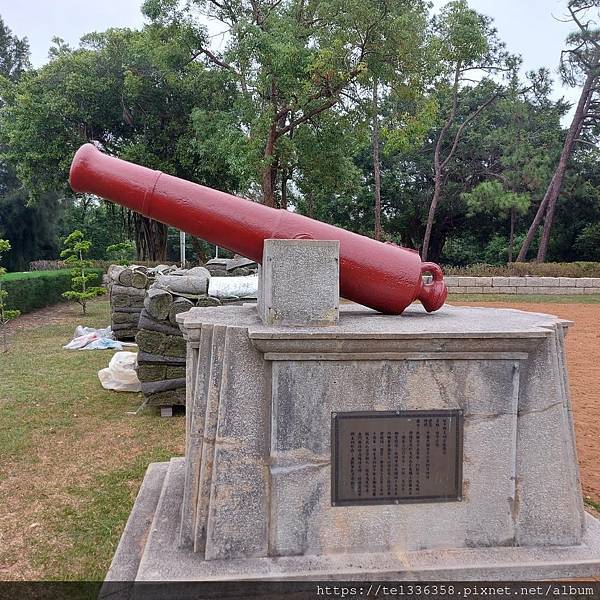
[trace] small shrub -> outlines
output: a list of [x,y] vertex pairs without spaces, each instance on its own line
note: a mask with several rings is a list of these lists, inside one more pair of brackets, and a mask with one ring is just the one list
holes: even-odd
[[130,241],[120,243],[111,245],[106,248],[106,254],[109,260],[111,260],[113,264],[117,264],[126,266],[134,262],[136,254],[136,247],[134,243]]
[[89,253],[91,246],[91,241],[85,240],[83,234],[80,230],[75,230],[65,239],[64,244],[65,248],[61,253],[61,257],[65,258],[65,262],[72,267],[71,274],[71,290],[65,291],[62,295],[69,300],[73,300],[82,306],[83,315],[86,315],[86,307],[88,301],[98,296],[106,293],[106,289],[99,286],[90,286],[89,284],[99,278],[98,274],[90,271],[90,262],[83,257]]
[[[2,276],[6,274],[6,269],[0,266],[0,328],[2,331],[2,348],[5,353],[8,349],[6,337],[6,331],[5,327],[9,320],[10,320],[20,315],[20,311],[15,309],[9,309],[5,302],[9,294],[2,286]],[[0,261],[2,257],[2,254],[11,248],[10,243],[6,240],[0,238]]]

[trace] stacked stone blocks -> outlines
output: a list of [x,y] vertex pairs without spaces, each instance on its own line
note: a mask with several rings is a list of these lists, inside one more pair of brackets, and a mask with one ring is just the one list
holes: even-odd
[[468,277],[446,276],[445,280],[450,294],[518,294],[561,295],[600,294],[600,278],[537,277]]
[[220,304],[219,300],[208,297],[209,271],[201,266],[188,270],[177,270],[157,277],[145,294],[139,320],[139,330],[135,338],[139,349],[137,364],[137,371],[146,405],[158,406],[186,405],[186,344],[175,318],[179,313],[187,311],[195,306],[212,306]]

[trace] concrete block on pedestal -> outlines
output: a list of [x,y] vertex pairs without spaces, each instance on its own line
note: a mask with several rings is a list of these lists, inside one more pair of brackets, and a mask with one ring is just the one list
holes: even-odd
[[[337,306],[337,245],[303,240],[267,240],[264,256],[277,258],[263,269],[259,309],[252,305],[198,308],[177,316],[188,346],[187,456],[171,461],[143,551],[134,560],[127,551],[140,528],[128,527],[111,572],[136,572],[137,581],[182,581],[298,579],[532,579],[600,575],[600,524],[583,511],[564,355],[564,336],[569,323],[553,316],[512,310],[446,306],[430,316],[414,304],[401,316],[386,316],[357,305],[343,305],[338,323],[323,324]],[[344,414],[401,415],[414,410],[461,414],[463,426],[457,458],[461,474],[454,497],[434,502],[430,496],[414,500],[340,505],[334,499],[332,479],[337,480],[331,421]],[[305,285],[310,264],[324,270],[325,285],[316,295]],[[303,256],[303,278],[288,273],[298,256]]]
[[263,323],[270,325],[295,326],[327,326],[337,324],[339,317],[339,241],[329,241],[302,239],[267,239],[264,243],[263,259],[259,279],[258,310]]

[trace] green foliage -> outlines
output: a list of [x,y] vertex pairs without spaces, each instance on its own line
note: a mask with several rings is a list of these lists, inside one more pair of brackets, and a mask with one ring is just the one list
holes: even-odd
[[507,263],[509,254],[509,239],[505,236],[497,234],[487,241],[487,243],[482,247],[481,242],[474,235],[466,235],[453,237],[445,243],[442,257],[442,261],[447,264],[456,265],[468,265],[483,262],[487,264],[502,265]]
[[84,235],[91,243],[89,258],[99,260],[110,260],[106,250],[109,246],[123,242],[129,239],[130,234],[127,216],[125,209],[108,202],[103,201],[93,196],[85,194],[76,198],[64,209],[59,223],[58,234],[62,240],[75,229],[82,231]]
[[8,252],[11,248],[10,244],[8,240],[0,239],[0,329],[2,329],[3,350],[7,351],[7,347],[5,327],[8,321],[19,316],[20,312],[19,310],[9,309],[7,305],[6,300],[9,294],[3,287],[2,277],[6,274],[6,269],[1,266],[2,257],[3,253]]
[[475,66],[492,50],[492,41],[487,34],[490,29],[490,19],[470,8],[466,0],[454,0],[446,5],[442,10],[439,17],[434,21],[434,27],[439,36],[435,49],[438,55],[452,65],[458,64],[466,66]]
[[586,226],[577,236],[575,246],[579,253],[583,254],[591,260],[600,260],[600,223],[593,223]]
[[[0,215],[0,237],[9,239],[14,250],[4,258],[9,270],[23,270],[32,260],[56,258],[61,237],[77,229],[92,243],[87,258],[130,262],[133,237],[140,261],[178,260],[178,232],[87,195],[72,198],[66,181],[74,150],[91,140],[103,151],[189,180],[264,201],[271,185],[273,203],[369,236],[374,232],[373,86],[378,83],[382,221],[385,238],[417,249],[422,247],[428,211],[434,191],[435,146],[447,124],[440,148],[442,162],[451,154],[443,169],[441,201],[435,211],[429,258],[459,265],[475,262],[502,263],[517,249],[549,182],[565,135],[560,121],[569,106],[551,98],[552,81],[544,70],[520,78],[516,72],[517,60],[507,54],[490,18],[471,9],[465,0],[454,0],[433,17],[423,1],[327,0],[319,2],[256,0],[145,0],[143,7],[150,22],[139,30],[115,29],[86,35],[77,49],[56,38],[48,64],[32,72],[28,67],[26,45],[0,23]],[[599,259],[600,185],[599,154],[589,143],[576,147],[556,210],[556,221],[548,252],[552,261]],[[197,13],[223,22],[229,34],[213,45]],[[188,256],[200,260],[212,256],[214,248],[188,236]],[[493,96],[495,100],[473,120],[468,119]]]
[[[215,145],[210,134],[196,128],[193,117],[195,109],[202,109],[208,116],[206,121],[228,122],[230,111],[235,113],[234,99],[236,92],[227,74],[207,69],[195,57],[204,38],[204,30],[187,23],[164,25],[152,24],[141,30],[114,29],[85,36],[79,49],[71,49],[62,45],[52,53],[50,62],[35,72],[28,73],[7,90],[8,103],[0,112],[0,156],[12,164],[27,193],[30,204],[38,204],[45,193],[60,192],[71,200],[72,194],[68,186],[68,174],[73,155],[82,143],[92,141],[106,152],[187,179],[229,191],[238,188],[237,176],[224,161],[225,151],[213,152]],[[93,241],[92,251],[123,241],[127,236],[122,225],[111,227],[118,223],[113,212],[100,210],[84,197],[65,218],[67,231],[79,228]],[[130,219],[140,260],[164,260],[166,229],[163,225],[148,226],[147,219],[134,214]],[[82,213],[82,221],[72,222],[77,212]]]
[[[225,48],[210,48],[206,38],[197,53],[215,70],[234,81],[237,87],[235,110],[220,114],[215,122],[202,106],[193,111],[198,137],[211,149],[206,158],[217,157],[227,164],[227,170],[242,179],[248,193],[270,205],[286,205],[293,188],[286,187],[291,178],[319,181],[321,175],[307,172],[306,167],[317,163],[316,148],[304,144],[308,138],[316,136],[321,128],[336,125],[338,141],[346,136],[356,137],[351,124],[363,125],[366,116],[361,94],[374,76],[388,81],[392,79],[406,91],[420,65],[419,51],[425,31],[426,13],[423,1],[394,0],[390,2],[330,0],[308,3],[292,0],[274,3],[270,0],[210,2],[197,0],[188,3],[171,0],[146,0],[142,9],[154,24],[162,26],[189,26],[196,21],[195,8],[206,17],[220,21],[229,32]],[[354,175],[348,160],[330,162],[327,169],[338,172],[330,179],[343,180]],[[318,146],[320,151],[325,145],[325,137]],[[326,148],[326,152],[334,154],[336,149]],[[402,78],[396,77],[403,67]]]
[[[44,196],[37,207],[26,206],[26,194],[11,165],[0,159],[0,238],[9,239],[12,249],[4,262],[10,271],[25,269],[28,262],[37,258],[51,258],[59,250],[56,241],[56,226],[60,211],[56,196],[52,194]],[[30,67],[29,58],[29,46],[26,38],[20,39],[11,32],[0,16],[0,109],[13,98],[17,83],[26,75]],[[0,139],[0,155],[5,150]]]
[[506,265],[497,265],[481,263],[462,267],[450,266],[444,266],[445,275],[482,277],[487,276],[511,276],[560,277],[569,277],[573,278],[586,277],[600,277],[600,262],[592,262],[578,261],[569,263],[523,263],[517,262]]
[[29,54],[29,46],[27,38],[19,38],[12,34],[11,30],[5,24],[0,16],[0,78],[3,77],[11,81],[16,81],[30,67]]
[[529,208],[530,200],[528,194],[519,194],[514,192],[506,191],[500,181],[484,181],[476,186],[472,191],[461,194],[461,198],[466,202],[469,217],[479,213],[486,213],[499,214],[507,216],[512,210],[519,214],[525,214]]
[[80,304],[82,308],[83,315],[86,315],[86,307],[88,301],[98,296],[106,293],[106,289],[99,286],[94,287],[87,284],[99,279],[99,275],[90,270],[91,262],[83,258],[89,253],[91,246],[91,242],[84,239],[83,233],[78,230],[74,230],[64,241],[65,249],[61,252],[61,256],[68,265],[72,266],[71,275],[71,290],[66,291],[61,295],[67,299],[72,300]]
[[116,264],[129,265],[135,260],[135,244],[130,241],[110,245],[106,249],[106,258]]

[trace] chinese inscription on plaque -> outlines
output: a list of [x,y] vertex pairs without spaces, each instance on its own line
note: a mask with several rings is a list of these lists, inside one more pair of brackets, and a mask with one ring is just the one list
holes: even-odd
[[416,502],[461,500],[462,483],[462,412],[458,410],[438,411],[409,411],[387,412],[379,411],[332,413],[332,505],[391,504]]

